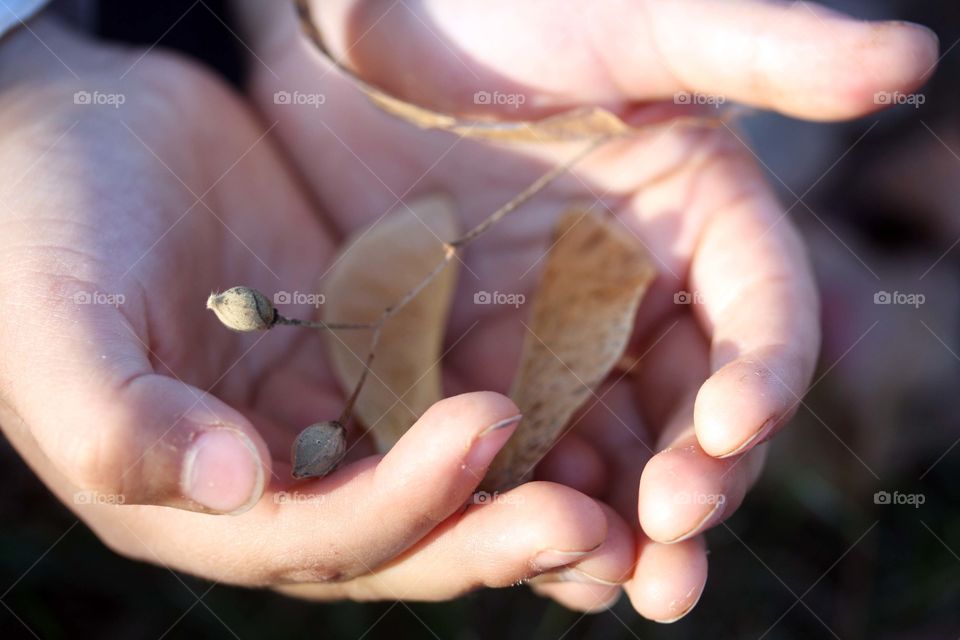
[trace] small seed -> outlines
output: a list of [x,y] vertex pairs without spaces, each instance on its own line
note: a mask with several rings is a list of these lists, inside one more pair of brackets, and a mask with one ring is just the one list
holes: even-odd
[[211,294],[206,303],[207,308],[212,310],[221,322],[230,329],[240,332],[252,332],[270,329],[276,321],[277,313],[270,301],[260,292],[249,287],[237,286],[220,293]]
[[305,478],[322,477],[333,471],[342,461],[346,453],[346,431],[340,422],[333,421],[312,424],[300,433],[294,443],[291,457],[293,462],[293,477],[300,479]]

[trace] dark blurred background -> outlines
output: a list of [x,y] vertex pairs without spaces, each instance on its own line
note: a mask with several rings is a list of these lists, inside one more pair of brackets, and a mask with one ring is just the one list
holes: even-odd
[[[940,1],[848,0],[824,3],[864,18],[897,18],[925,23],[939,33],[943,56],[939,70],[922,92],[923,104],[904,104],[882,114],[838,125],[806,124],[767,114],[750,115],[743,123],[785,204],[807,237],[823,290],[825,339],[818,379],[793,424],[774,444],[763,478],[734,517],[710,533],[710,577],[700,605],[683,621],[666,627],[641,620],[624,600],[608,613],[583,617],[533,596],[524,588],[479,593],[447,604],[306,604],[268,593],[214,585],[158,567],[137,564],[115,556],[46,491],[3,440],[0,445],[5,490],[0,495],[0,638],[67,638],[289,638],[309,636],[344,638],[512,638],[553,640],[587,638],[960,638],[960,487],[960,453],[956,398],[960,389],[960,89],[960,3]],[[223,2],[105,0],[98,10],[73,8],[72,17],[106,37],[179,49],[201,59],[239,86],[243,77],[241,46],[225,25],[231,22]],[[897,304],[911,296],[923,304]]]

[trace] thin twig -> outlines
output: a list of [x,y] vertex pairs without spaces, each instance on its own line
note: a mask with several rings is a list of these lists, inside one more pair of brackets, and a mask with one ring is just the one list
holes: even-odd
[[594,139],[580,151],[568,160],[558,165],[539,177],[526,188],[474,227],[458,238],[445,244],[444,255],[425,277],[414,287],[407,292],[396,302],[384,309],[380,316],[371,326],[373,330],[365,365],[348,401],[341,418],[341,424],[346,425],[351,416],[354,404],[367,378],[383,326],[389,319],[397,314],[431,284],[453,259],[459,256],[463,247],[521,206],[568,171],[592,152],[611,139],[607,134]]
[[472,229],[456,240],[449,243],[455,250],[464,246],[504,218],[581,161],[586,156],[611,139],[607,134],[595,138],[585,147],[568,161],[557,166],[544,174],[516,196]]
[[374,327],[374,323],[332,323],[320,321],[305,320],[301,319],[284,317],[278,313],[272,323],[275,324],[294,326],[324,330],[345,330],[370,329]]

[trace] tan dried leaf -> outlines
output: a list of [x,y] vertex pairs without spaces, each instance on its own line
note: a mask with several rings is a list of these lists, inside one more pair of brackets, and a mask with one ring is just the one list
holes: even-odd
[[455,133],[463,137],[511,142],[540,143],[584,140],[604,136],[623,135],[633,130],[610,111],[597,107],[587,107],[577,108],[535,121],[505,121],[460,119],[453,116],[432,111],[397,98],[354,77],[355,84],[377,106],[384,111],[424,129],[437,129]]
[[614,221],[599,217],[581,209],[575,209],[565,214],[558,224],[539,288],[534,297],[531,317],[511,395],[523,414],[523,419],[516,432],[495,459],[481,486],[490,491],[506,490],[525,480],[558,438],[574,413],[592,394],[622,357],[633,330],[636,312],[643,295],[655,276],[655,271],[646,251]]
[[[325,321],[330,322],[372,323],[378,320],[385,309],[395,304],[435,269],[445,255],[445,243],[456,239],[459,229],[452,201],[445,196],[431,196],[391,212],[376,224],[356,234],[340,253],[326,283]],[[356,403],[356,416],[373,433],[380,452],[388,451],[425,410],[442,398],[440,359],[445,326],[455,287],[458,262],[450,261],[436,276],[433,281],[384,324],[369,375]],[[369,349],[372,330],[325,331],[335,374],[344,390],[350,394],[363,370]]]

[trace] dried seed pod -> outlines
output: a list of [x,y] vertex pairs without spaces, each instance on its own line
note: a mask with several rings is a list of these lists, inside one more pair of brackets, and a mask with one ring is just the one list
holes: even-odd
[[293,463],[292,475],[298,479],[318,477],[322,477],[333,471],[342,461],[346,453],[346,430],[340,422],[334,421],[316,423],[306,428],[299,434],[294,443],[291,456]]
[[277,313],[271,302],[260,292],[249,287],[237,286],[220,293],[211,294],[206,303],[207,308],[212,310],[221,322],[230,329],[239,332],[250,332],[270,329],[276,321]]

